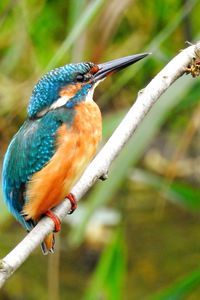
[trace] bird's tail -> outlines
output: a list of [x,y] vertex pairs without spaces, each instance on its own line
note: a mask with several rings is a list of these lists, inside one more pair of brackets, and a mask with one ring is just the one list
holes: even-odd
[[41,248],[44,255],[47,255],[49,253],[54,253],[54,248],[55,242],[54,233],[52,232],[48,234],[45,238],[41,245]]

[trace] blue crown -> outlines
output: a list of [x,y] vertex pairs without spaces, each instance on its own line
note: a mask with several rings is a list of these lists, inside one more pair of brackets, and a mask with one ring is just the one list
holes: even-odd
[[[76,81],[77,74],[84,74],[90,71],[90,70],[94,64],[92,63],[79,63],[77,64],[69,64],[59,68],[57,68],[49,72],[42,77],[35,86],[29,101],[28,110],[28,116],[32,118],[39,112],[48,107],[55,101],[59,98],[59,92],[61,88]],[[89,90],[89,87],[84,89]],[[72,105],[69,105],[69,108],[72,107]],[[76,95],[79,96],[81,95]]]

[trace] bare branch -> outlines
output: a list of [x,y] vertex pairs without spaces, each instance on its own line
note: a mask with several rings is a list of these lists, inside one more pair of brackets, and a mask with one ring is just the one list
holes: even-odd
[[[133,134],[150,109],[159,98],[168,88],[171,84],[184,74],[186,69],[191,62],[193,58],[200,58],[196,56],[200,53],[200,42],[195,45],[193,45],[180,52],[175,58],[170,61],[167,65],[144,89],[139,92],[136,101],[122,121],[111,137],[86,170],[83,175],[73,189],[72,192],[78,200],[85,194],[96,181],[98,178],[106,176],[112,162]],[[26,259],[41,242],[48,233],[54,229],[54,225],[51,219],[44,217],[37,225],[13,250],[0,261],[0,288],[5,282]],[[60,205],[56,207],[54,211],[58,216],[62,220],[70,209],[70,203],[66,198]]]

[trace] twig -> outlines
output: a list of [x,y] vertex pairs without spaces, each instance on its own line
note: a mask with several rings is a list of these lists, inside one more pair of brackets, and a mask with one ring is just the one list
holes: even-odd
[[[136,101],[122,121],[111,137],[102,149],[88,167],[78,182],[73,188],[72,192],[78,200],[85,194],[96,181],[98,178],[106,176],[111,164],[116,157],[135,131],[150,109],[159,98],[169,87],[176,80],[185,73],[185,70],[192,60],[200,51],[200,42],[195,45],[193,45],[180,52],[175,58],[170,61],[167,65],[144,89],[139,92]],[[0,261],[0,288],[5,282],[26,259],[41,242],[48,233],[54,229],[54,225],[51,219],[44,217],[37,225],[13,250]],[[54,211],[58,216],[62,220],[70,209],[70,203],[66,198],[60,205],[56,207]]]

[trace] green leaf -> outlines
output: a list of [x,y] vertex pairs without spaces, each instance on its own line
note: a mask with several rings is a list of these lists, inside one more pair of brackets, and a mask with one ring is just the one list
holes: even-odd
[[140,169],[140,170],[136,169],[133,174],[133,179],[148,185],[154,188],[159,192],[165,196],[165,198],[180,205],[185,206],[190,209],[197,210],[195,209],[200,209],[200,189],[194,186],[191,186],[187,184],[176,181],[175,181],[170,184],[166,181],[166,179],[162,177],[146,171]]
[[[197,0],[192,0],[188,6],[187,5],[187,9],[183,6],[174,14],[172,19],[170,19],[169,23],[155,36],[149,44],[143,51],[148,52],[152,52],[153,54],[152,59],[154,58],[155,60],[155,54],[159,54],[160,47],[167,39],[176,30],[179,25],[183,20],[191,11],[197,3]],[[134,66],[134,69],[130,68],[128,68],[122,73],[120,77],[117,78],[109,90],[105,93],[103,95],[100,100],[101,101],[105,101],[111,97],[115,96],[130,80],[132,80],[133,76],[137,74],[139,70],[147,64],[147,60],[142,60],[140,63]]]
[[122,286],[123,288],[125,269],[126,263],[124,247],[124,239],[123,234],[119,228],[115,233],[112,242],[107,246],[102,255],[99,262],[97,267],[93,275],[90,286],[85,295],[84,300],[104,299],[115,300],[122,300]]
[[197,287],[200,283],[200,269],[197,269],[197,270],[193,272],[189,275],[184,278],[165,290],[156,295],[149,298],[147,299],[150,300],[179,300],[186,299],[186,296],[190,294],[196,286]]
[[81,17],[72,29],[70,33],[63,42],[62,44],[52,59],[49,63],[46,69],[48,70],[54,68],[58,62],[62,59],[66,52],[69,50],[73,43],[80,35],[86,28],[89,23],[99,10],[104,1],[105,0],[93,0],[87,7],[83,13],[82,13]]

